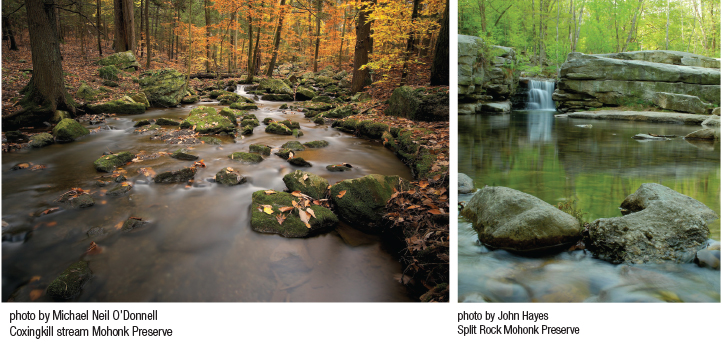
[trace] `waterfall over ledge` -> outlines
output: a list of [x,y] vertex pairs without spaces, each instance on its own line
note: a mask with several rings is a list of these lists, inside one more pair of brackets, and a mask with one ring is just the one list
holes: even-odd
[[555,84],[553,81],[537,80],[529,80],[529,89],[527,92],[526,110],[541,110],[556,111],[555,103],[552,99],[552,95],[555,89]]

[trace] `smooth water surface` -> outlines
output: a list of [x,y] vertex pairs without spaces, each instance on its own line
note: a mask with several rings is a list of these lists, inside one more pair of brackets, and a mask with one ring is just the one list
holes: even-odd
[[[459,116],[459,171],[473,178],[478,189],[486,185],[510,187],[528,193],[554,205],[573,198],[578,208],[585,212],[585,220],[621,216],[619,206],[626,196],[632,193],[643,183],[659,183],[699,200],[720,214],[720,143],[689,143],[680,137],[700,128],[696,126],[617,121],[607,121],[555,118],[554,112],[521,111],[503,115],[479,115]],[[459,218],[459,299],[463,301],[720,301],[720,273],[691,264],[674,264],[635,266],[615,265],[596,259],[584,251],[564,252],[553,256],[538,258],[521,257],[504,251],[490,251],[478,242],[476,233],[464,218]],[[669,141],[640,142],[630,138],[637,133],[681,136]],[[720,225],[718,220],[710,223],[711,239],[720,240]],[[473,195],[460,195],[460,201],[468,201]]]
[[[190,146],[208,167],[199,169],[193,184],[155,184],[137,170],[150,167],[157,173],[183,168],[193,164],[166,156],[123,166],[133,187],[128,195],[116,197],[103,195],[112,186],[96,188],[95,181],[101,173],[95,171],[93,163],[104,151],[172,152],[187,145],[170,145],[158,140],[150,140],[150,135],[133,133],[136,120],[161,118],[184,119],[194,105],[170,109],[152,109],[144,114],[107,119],[111,129],[89,135],[76,142],[2,155],[2,215],[14,234],[3,238],[3,298],[4,302],[21,285],[37,277],[46,285],[69,265],[81,258],[89,260],[93,275],[77,301],[410,301],[403,286],[393,279],[401,268],[395,256],[386,250],[375,236],[368,235],[342,223],[333,232],[305,239],[288,239],[275,235],[260,234],[250,229],[251,193],[264,189],[284,190],[283,176],[298,168],[327,178],[330,183],[374,173],[411,178],[409,169],[379,143],[353,137],[324,125],[316,125],[299,112],[279,110],[280,102],[258,101],[259,110],[251,111],[260,120],[269,117],[279,121],[286,119],[300,122],[304,136],[297,138],[266,133],[262,124],[244,138],[221,137],[222,145],[199,144]],[[267,144],[276,149],[286,142],[293,141],[327,140],[331,146],[295,153],[313,164],[311,168],[299,168],[272,154],[258,164],[243,164],[226,158],[232,152],[247,151],[250,144]],[[54,202],[62,193],[74,187],[89,189],[96,202],[94,206],[79,210]],[[230,188],[209,181],[219,170],[228,166],[238,169],[249,181]],[[132,216],[148,220],[150,224],[126,234],[118,230],[121,223]],[[47,165],[47,169],[11,171],[11,167],[21,161]],[[325,165],[351,163],[355,167],[349,172],[328,172]],[[105,249],[102,254],[83,256],[91,241],[95,241]],[[96,225],[110,232],[106,236],[91,238],[85,233]],[[60,205],[61,211],[39,216],[43,210]],[[199,103],[220,108],[217,103]]]

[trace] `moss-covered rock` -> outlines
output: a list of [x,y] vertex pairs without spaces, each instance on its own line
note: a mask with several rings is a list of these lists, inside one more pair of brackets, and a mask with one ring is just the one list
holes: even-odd
[[123,195],[127,193],[132,189],[132,185],[126,182],[122,183],[117,185],[111,189],[106,192],[107,197],[108,196],[119,196]]
[[292,132],[292,137],[293,135],[296,139],[297,138],[304,135],[304,133],[299,129],[293,129]]
[[253,132],[254,127],[250,125],[245,125],[247,126],[242,127],[240,131],[241,135],[251,135]]
[[83,82],[76,92],[76,99],[82,100],[87,102],[91,102],[95,100],[97,95],[99,94],[99,91],[94,90],[93,88],[84,83]]
[[228,108],[230,107],[224,107],[224,108],[220,110],[219,114],[229,119],[234,125],[237,124],[237,119],[238,117],[242,117],[244,115],[244,111]]
[[334,106],[329,103],[321,102],[306,101],[297,104],[298,106],[307,111],[311,110],[312,111],[326,111],[332,109],[333,107]]
[[30,146],[34,148],[38,148],[42,147],[47,146],[54,143],[54,140],[52,135],[48,133],[37,133],[39,134],[35,134],[30,137]]
[[287,160],[291,165],[303,167],[312,167],[312,164],[304,159],[300,157],[294,157],[292,158]]
[[139,93],[133,93],[128,95],[131,99],[137,103],[139,103],[144,104],[147,109],[151,106],[149,100],[148,100],[146,95],[142,92],[137,92]]
[[412,120],[425,121],[449,121],[449,99],[448,94],[442,91],[425,94],[423,88],[414,89],[408,86],[403,86],[395,89],[392,95],[389,99],[389,106],[385,112],[387,115],[407,118]]
[[98,69],[98,73],[101,78],[105,80],[112,81],[118,81],[119,79],[118,75],[121,71],[113,65],[108,65],[110,66],[103,66]]
[[197,103],[199,100],[199,96],[195,95],[189,95],[191,96],[186,96],[181,99],[181,103],[184,104],[188,104]]
[[233,93],[227,92],[219,97],[218,96],[218,101],[223,105],[229,105],[234,103],[239,102],[240,96],[240,95]]
[[214,145],[218,145],[222,144],[222,141],[219,139],[214,137],[208,136],[204,136],[199,138],[203,143],[208,144]]
[[[53,129],[53,135],[58,142],[68,142],[73,141],[78,138],[85,135],[90,134],[89,130],[84,127],[76,121],[72,119],[62,119]],[[289,129],[289,134],[291,133]]]
[[134,127],[140,127],[151,124],[150,120],[144,119],[146,120],[140,120],[136,122],[133,126]]
[[154,183],[183,183],[193,179],[197,171],[196,167],[190,167],[188,168],[184,168],[180,170],[164,172],[156,175],[154,178]]
[[[263,79],[259,84],[258,89],[266,92],[272,94],[285,94],[291,96],[293,95],[293,91],[286,83],[279,79]],[[293,100],[292,96],[290,100]]]
[[93,206],[95,202],[93,198],[90,194],[82,194],[70,200],[70,203],[73,208],[85,208]]
[[178,149],[170,155],[173,158],[180,160],[194,161],[199,159],[199,156],[193,154],[188,152],[186,149]]
[[295,152],[296,151],[304,151],[305,149],[305,147],[298,141],[289,141],[282,145],[281,148],[288,149],[290,149]]
[[124,222],[121,231],[125,232],[129,232],[133,230],[141,227],[144,225],[148,224],[149,222],[141,220],[141,219],[130,217],[129,219]]
[[263,157],[260,155],[256,153],[239,152],[235,152],[227,156],[230,158],[230,159],[243,162],[246,163],[258,163],[262,161],[263,161]]
[[336,164],[338,165],[330,165],[326,166],[326,168],[328,171],[335,172],[339,172],[350,171],[352,168],[348,165],[340,164]]
[[322,87],[323,87],[336,83],[332,78],[325,76],[316,76],[315,78],[316,84]]
[[293,131],[285,125],[280,123],[275,122],[268,124],[269,125],[265,128],[265,132],[270,133],[281,135],[292,135]]
[[103,103],[92,104],[86,105],[87,112],[96,114],[101,113],[133,114],[143,114],[146,110],[146,105],[143,103],[136,102],[128,96],[125,96],[119,99]]
[[119,86],[119,84],[117,82],[108,80],[105,80],[101,83],[105,86],[114,88]]
[[353,114],[354,112],[352,105],[344,105],[346,106],[338,107],[336,108],[322,113],[319,115],[325,118],[335,118],[339,119],[341,118],[345,118]]
[[299,122],[293,121],[287,119],[277,123],[279,123],[282,124],[286,126],[290,129],[300,129],[300,125]]
[[272,118],[268,117],[267,117],[263,119],[263,123],[264,125],[268,125],[273,122],[275,121]]
[[181,124],[181,128],[191,128],[198,133],[207,134],[215,134],[225,132],[232,132],[235,128],[234,124],[227,118],[218,114],[216,110],[212,107],[204,106],[200,106],[193,109],[190,114]]
[[332,127],[336,128],[341,131],[352,133],[354,133],[356,130],[358,124],[358,120],[354,119],[340,119],[342,120],[337,120],[333,122]]
[[174,69],[168,68],[164,69],[150,70],[143,73],[139,81],[142,90],[146,95],[151,105],[163,107],[173,107],[179,104],[187,94],[185,87],[185,75]]
[[317,96],[313,97],[311,101],[315,103],[325,103],[329,104],[333,101],[332,100],[329,96],[324,95],[322,96]]
[[131,51],[125,51],[112,54],[97,61],[98,64],[102,66],[108,66],[112,65],[117,67],[122,70],[132,68],[136,70],[140,68],[140,65]]
[[259,126],[260,124],[260,122],[256,119],[245,119],[241,121],[241,126],[244,127],[248,126],[255,127]]
[[258,144],[251,144],[249,147],[249,152],[252,153],[259,153],[259,154],[268,156],[271,152],[271,147],[266,145]]
[[292,95],[284,94],[266,94],[261,97],[262,100],[271,101],[292,101],[294,100]]
[[250,103],[232,103],[230,106],[230,108],[240,110],[257,110],[258,108],[258,106],[254,104]]
[[274,154],[284,159],[288,159],[292,154],[294,152],[290,149],[281,149],[275,153]]
[[314,140],[316,141],[312,141],[304,143],[303,145],[310,148],[319,148],[326,147],[330,144],[326,141],[324,140]]
[[217,90],[213,90],[209,93],[209,97],[212,99],[217,99],[218,97],[227,93],[225,90],[219,89],[215,89]]
[[278,108],[282,110],[288,109],[288,104],[285,103],[283,104]]
[[316,97],[316,93],[312,90],[308,88],[303,87],[299,87],[296,89],[296,93],[295,97],[297,101],[302,101],[311,100],[315,98]]
[[385,176],[376,174],[372,174],[355,179],[344,180],[335,184],[331,189],[331,197],[341,218],[349,222],[349,224],[359,227],[365,231],[373,233],[380,233],[383,229],[383,216],[386,203],[394,192],[394,188],[398,191],[407,189],[409,184],[397,176]]
[[74,263],[67,268],[56,278],[51,282],[46,291],[49,297],[57,301],[69,300],[78,296],[81,292],[82,288],[88,280],[93,276],[87,262],[83,261],[79,261]]
[[104,155],[94,161],[94,165],[97,171],[104,172],[113,172],[116,168],[126,164],[134,159],[135,155],[129,152],[125,151],[116,154]]
[[[293,201],[298,202],[300,200],[289,193],[281,192],[277,192],[273,194],[268,194],[263,190],[253,192],[252,198],[251,213],[252,211],[251,225],[253,230],[258,232],[279,234],[285,237],[307,237],[320,232],[332,230],[338,222],[338,218],[328,209],[322,206],[314,205],[309,207],[315,216],[310,218],[308,223],[312,228],[308,228],[301,220],[299,216],[299,211],[295,208],[289,212],[281,212],[279,208],[286,207],[293,207]],[[279,223],[276,216],[281,214],[285,217],[283,224]],[[271,214],[265,213],[263,206],[271,206]]]
[[283,180],[290,192],[298,191],[315,199],[323,199],[326,197],[326,193],[329,183],[326,179],[314,174],[299,170],[297,170],[284,176]]
[[350,99],[350,101],[355,102],[364,102],[370,100],[371,100],[371,96],[368,93],[364,92],[357,92],[357,93],[353,95]]
[[374,122],[370,120],[365,120],[358,123],[356,128],[358,129],[360,134],[367,137],[374,139],[378,139],[382,137],[383,133],[389,130],[389,126],[386,124],[378,122]]
[[215,181],[218,183],[231,186],[233,185],[237,185],[245,183],[247,181],[246,177],[242,176],[238,171],[230,167],[226,167],[219,171],[215,176]]
[[157,119],[155,124],[159,125],[178,126],[180,125],[180,122],[173,120],[164,118],[160,118],[158,119]]
[[326,120],[321,116],[316,116],[311,120],[316,124],[321,125],[325,124]]

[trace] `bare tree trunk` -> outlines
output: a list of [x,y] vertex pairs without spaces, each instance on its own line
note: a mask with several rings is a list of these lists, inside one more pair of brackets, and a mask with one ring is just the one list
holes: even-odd
[[248,27],[248,36],[249,44],[248,42],[247,63],[247,74],[246,83],[250,84],[253,80],[254,71],[253,51],[253,32],[252,19],[250,15],[250,2],[249,4]]
[[133,13],[134,9],[134,5],[132,0],[114,0],[115,26],[115,37],[114,48],[116,52],[131,51],[135,51],[136,44],[135,39],[135,32],[134,17]]
[[636,11],[635,11],[628,36],[628,37],[622,49],[624,53],[627,49],[629,44],[632,40],[632,36],[635,30],[636,20],[644,1],[645,0],[639,0],[639,5]]
[[346,29],[346,23],[347,9],[348,8],[344,7],[343,21],[342,28],[341,43],[339,48],[338,65],[338,69],[340,69],[342,64],[342,61],[344,44]]
[[670,14],[670,0],[667,0],[667,19],[665,33],[666,31],[665,38],[665,50],[669,50],[669,34]]
[[87,60],[87,54],[85,40],[85,26],[84,5],[83,1],[76,4],[78,15],[78,24],[77,29],[79,32],[81,47],[81,54],[84,60]]
[[316,0],[316,34],[315,32],[316,40],[315,45],[314,64],[313,71],[316,72],[318,71],[318,58],[320,42],[320,32],[321,20],[322,4],[323,4],[322,0]]
[[[414,39],[415,31],[412,29],[407,40],[406,50],[405,50],[404,54],[402,72],[401,81],[401,85],[405,85],[408,74],[408,60],[414,46]],[[414,0],[413,3],[412,15],[411,18],[412,28],[415,21],[418,17],[418,11],[420,0]]]
[[482,31],[483,35],[487,36],[487,27],[485,9],[485,0],[478,0],[478,4],[480,15]]
[[145,26],[146,48],[146,52],[147,56],[146,65],[146,69],[150,69],[151,61],[151,54],[152,54],[150,34],[149,15],[149,6],[150,0],[146,0],[145,3]]
[[188,65],[187,76],[184,87],[187,91],[190,79],[192,67],[192,38],[191,34],[192,20],[192,0],[188,0],[188,5],[188,48],[187,53],[188,57]]
[[14,34],[12,28],[11,22],[9,16],[3,15],[2,18],[2,29],[4,38],[7,37],[7,38],[10,42],[10,50],[12,50],[17,51],[18,49]]
[[368,63],[368,55],[372,48],[372,43],[370,35],[372,22],[367,20],[369,15],[376,3],[374,0],[369,3],[362,3],[358,14],[356,28],[356,38],[354,58],[354,63],[353,76],[351,86],[351,93],[355,93],[360,92],[363,88],[371,83],[370,74],[368,68],[360,68]]
[[210,37],[211,35],[209,26],[211,25],[210,20],[210,7],[209,0],[204,0],[205,17],[205,21],[206,27],[205,25],[206,41],[206,63],[205,61],[206,72],[210,72],[211,51],[210,50]]
[[449,4],[449,0],[447,0],[439,34],[436,44],[433,63],[431,68],[430,85],[434,86],[437,85],[449,85]]
[[103,55],[102,51],[101,34],[100,27],[101,29],[100,23],[101,25],[101,2],[100,0],[96,0],[96,21],[97,39],[99,56]]

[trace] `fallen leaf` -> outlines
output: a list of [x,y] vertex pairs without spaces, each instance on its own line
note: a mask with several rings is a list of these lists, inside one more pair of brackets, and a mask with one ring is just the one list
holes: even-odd
[[310,229],[311,227],[309,223],[309,214],[303,210],[299,209],[299,216],[302,222]]
[[35,289],[30,292],[29,296],[32,301],[34,301],[41,297],[44,292],[44,290],[42,289]]
[[303,181],[307,180],[309,176],[308,175],[307,173],[302,176]]
[[277,214],[279,215],[276,215],[276,218],[280,226],[281,225],[282,225],[286,218],[285,215],[281,214]]
[[294,200],[292,200],[292,203],[293,207],[298,208],[300,208],[296,201]]
[[291,194],[294,196],[298,197],[302,197],[302,195],[300,191],[293,191]]
[[263,192],[267,195],[275,194],[277,192],[273,190],[267,190]]
[[419,185],[421,188],[425,188],[429,185],[428,181],[424,180],[425,181],[419,181]]
[[263,205],[263,212],[264,212],[270,215],[271,214],[273,213],[273,209],[271,205]]
[[59,210],[59,207],[52,207],[54,208],[50,208],[43,211],[40,215],[45,215],[56,211]]
[[308,208],[307,207],[306,212],[312,216],[314,217],[312,218],[316,218],[314,211],[310,208]]
[[438,209],[432,209],[427,212],[431,213],[435,215],[442,214],[444,213]]
[[337,198],[341,198],[345,195],[346,191],[347,190],[344,190],[340,192],[339,193],[337,196]]
[[281,212],[287,212],[292,210],[295,208],[288,206],[282,206],[284,207],[280,207],[279,210]]

